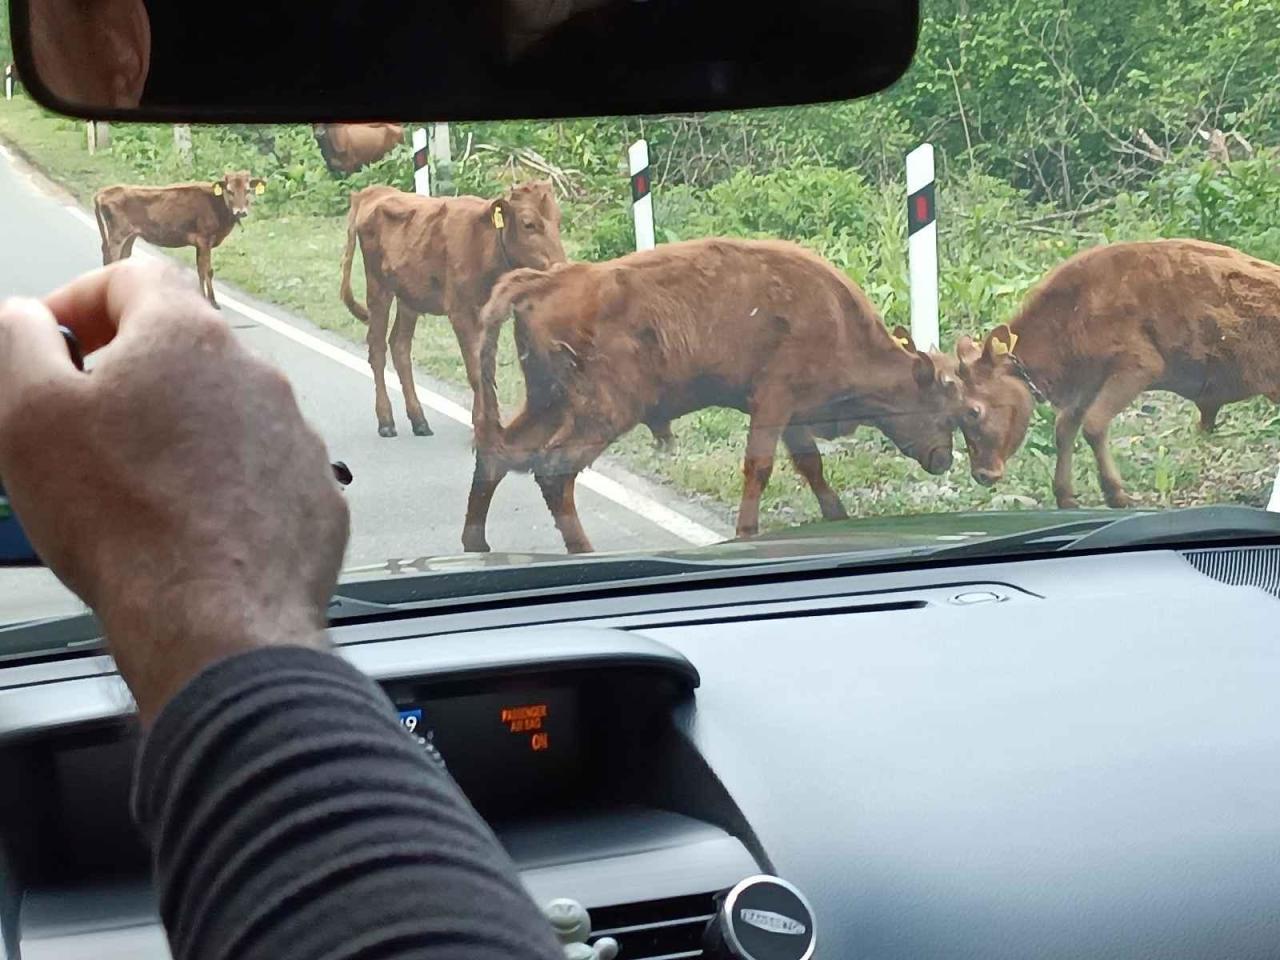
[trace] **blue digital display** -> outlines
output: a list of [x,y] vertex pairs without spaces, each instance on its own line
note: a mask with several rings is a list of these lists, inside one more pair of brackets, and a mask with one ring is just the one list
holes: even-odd
[[418,731],[421,726],[423,717],[423,712],[421,708],[414,708],[399,711],[399,718],[402,725],[409,733],[420,736]]

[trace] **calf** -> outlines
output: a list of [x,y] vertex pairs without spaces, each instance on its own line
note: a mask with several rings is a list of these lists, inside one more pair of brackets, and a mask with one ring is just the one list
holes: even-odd
[[[448,316],[459,343],[473,390],[478,388],[471,362],[479,314],[499,276],[517,267],[547,268],[566,259],[560,239],[560,210],[548,181],[515,186],[506,196],[492,201],[476,197],[426,198],[382,186],[367,188],[352,195],[339,295],[353,315],[368,325],[367,342],[375,384],[375,407],[379,435],[392,438],[397,434],[385,382],[389,316],[392,299],[397,301],[396,319],[390,334],[390,350],[415,435],[430,436],[432,431],[416,394],[412,374],[411,345],[418,318],[423,313]],[[357,302],[351,288],[351,272],[357,240],[363,253],[368,305]]]
[[398,144],[403,141],[403,128],[400,124],[388,123],[368,124],[313,124],[313,132],[327,168],[335,174],[351,174],[384,157]]
[[[463,539],[466,551],[486,551],[486,513],[497,485],[509,470],[532,471],[570,553],[592,549],[574,508],[574,478],[619,436],[640,422],[660,423],[710,405],[741,409],[751,417],[737,530],[742,538],[757,534],[760,496],[771,474],[776,446],[780,437],[822,504],[824,516],[844,516],[843,507],[824,479],[814,433],[832,434],[865,423],[875,425],[933,474],[950,467],[952,431],[963,402],[952,360],[915,351],[892,338],[863,292],[844,275],[810,252],[784,242],[716,239],[671,244],[602,264],[567,264],[549,271],[519,270],[500,281],[482,315],[477,365],[481,378],[475,406],[476,464]],[[505,430],[500,422],[495,383],[495,353],[500,326],[514,310],[516,345],[527,388],[525,407]]]
[[1096,459],[1106,504],[1119,508],[1132,504],[1108,447],[1109,423],[1145,390],[1167,390],[1192,400],[1199,408],[1201,429],[1211,431],[1222,405],[1260,394],[1280,403],[1280,267],[1224,246],[1193,240],[1177,239],[1100,246],[1078,254],[1057,267],[1031,292],[1010,324],[996,327],[981,346],[964,337],[957,344],[960,374],[971,402],[961,425],[970,453],[974,478],[991,485],[1002,477],[1007,459],[1019,448],[1027,429],[1035,399],[1047,400],[1056,410],[1057,461],[1053,489],[1059,508],[1077,506],[1072,480],[1073,446],[1081,427]]
[[101,236],[104,265],[129,257],[138,237],[158,246],[171,248],[193,246],[197,252],[197,268],[202,294],[216,307],[210,250],[220,245],[249,211],[255,197],[265,192],[265,181],[241,170],[212,183],[192,183],[161,187],[133,186],[113,186],[102,189],[95,195],[94,207]]

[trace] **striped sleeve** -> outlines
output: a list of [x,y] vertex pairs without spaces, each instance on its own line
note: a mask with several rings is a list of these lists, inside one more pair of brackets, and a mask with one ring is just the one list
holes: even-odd
[[303,648],[272,648],[245,653],[218,663],[193,680],[162,711],[141,752],[134,784],[134,815],[151,842],[160,909],[175,960],[353,960],[532,958],[562,960],[549,927],[516,878],[515,868],[446,772],[402,731],[392,706],[378,687],[336,655]]

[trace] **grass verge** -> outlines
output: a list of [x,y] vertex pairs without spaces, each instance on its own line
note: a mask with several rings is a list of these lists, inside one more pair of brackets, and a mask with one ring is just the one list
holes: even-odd
[[[1208,438],[1197,432],[1195,408],[1180,399],[1153,393],[1115,420],[1111,445],[1131,493],[1144,505],[1178,506],[1209,502],[1265,503],[1275,471],[1280,435],[1280,417],[1269,403],[1260,399],[1226,408],[1216,433]],[[825,445],[828,477],[854,515],[1052,506],[1053,434],[1051,412],[1041,409],[1003,484],[991,490],[971,482],[963,452],[949,475],[931,478],[870,429]],[[349,314],[336,295],[346,226],[342,217],[253,215],[214,255],[216,275],[356,342],[364,338],[365,328]],[[676,424],[679,452],[668,455],[656,453],[644,428],[620,439],[610,451],[621,463],[687,496],[703,500],[729,514],[739,497],[747,419],[737,412],[715,409],[692,414]],[[0,136],[84,203],[104,184],[137,180],[133,168],[108,150],[88,156],[83,123],[52,116],[22,97],[0,105]],[[762,506],[763,527],[773,529],[818,518],[816,506],[798,474],[780,461]],[[446,321],[424,317],[413,348],[418,367],[442,381],[466,387],[457,345]],[[1083,504],[1102,502],[1091,456],[1082,443],[1074,465],[1077,487]],[[514,403],[521,387],[509,342],[502,358],[504,402]],[[355,288],[362,297],[363,278],[356,269]],[[369,428],[375,429],[370,395]],[[178,254],[191,263],[189,250]]]

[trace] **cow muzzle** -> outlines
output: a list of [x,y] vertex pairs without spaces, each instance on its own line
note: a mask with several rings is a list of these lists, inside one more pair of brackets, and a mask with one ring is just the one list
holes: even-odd
[[973,478],[980,484],[987,487],[993,486],[1002,479],[1004,471],[1002,467],[990,467],[974,466],[971,471]]
[[950,470],[953,462],[953,452],[945,448],[940,447],[931,450],[924,464],[926,471],[934,475],[941,475]]

